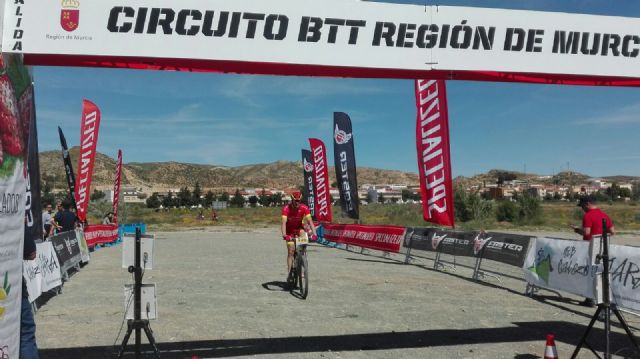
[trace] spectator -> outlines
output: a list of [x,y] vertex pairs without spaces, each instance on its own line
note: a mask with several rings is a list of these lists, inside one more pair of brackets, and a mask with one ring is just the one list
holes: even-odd
[[[31,306],[28,297],[28,292],[24,278],[23,277],[22,282],[21,322],[20,329],[20,358],[38,359],[39,357],[35,334],[36,332],[36,327]],[[34,260],[36,257],[36,245],[34,239],[30,236],[25,236],[23,258],[25,260]]]
[[218,221],[218,216],[216,211],[214,210],[216,209],[212,209],[211,220],[214,221]]
[[[582,235],[583,240],[590,241],[595,236],[601,236],[603,233],[603,219],[606,224],[607,229],[607,233],[613,235],[615,232],[614,224],[607,214],[594,205],[595,199],[591,196],[584,196],[579,199],[578,206],[582,208],[584,214],[581,227],[577,226],[572,226],[575,233]],[[595,306],[594,302],[591,298],[587,298],[579,304],[581,305],[591,307]]]
[[54,221],[58,224],[60,232],[63,232],[75,230],[76,221],[77,217],[70,209],[72,203],[67,199],[62,202],[63,210],[55,214]]
[[103,219],[102,224],[113,224],[113,214],[112,212],[108,212]]
[[49,237],[52,233],[54,228],[54,224],[52,210],[52,204],[48,203],[45,206],[45,210],[42,214],[43,234],[43,238],[45,239]]

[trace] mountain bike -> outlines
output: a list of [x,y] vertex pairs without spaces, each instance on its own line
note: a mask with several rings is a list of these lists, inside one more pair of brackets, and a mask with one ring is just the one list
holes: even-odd
[[307,298],[309,290],[308,263],[306,250],[309,241],[307,234],[302,230],[300,236],[294,237],[293,239],[295,247],[294,258],[291,270],[288,276],[288,282],[291,293],[303,299]]

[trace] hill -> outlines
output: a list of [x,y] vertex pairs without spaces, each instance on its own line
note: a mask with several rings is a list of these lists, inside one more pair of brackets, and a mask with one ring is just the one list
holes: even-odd
[[[239,166],[235,167],[169,162],[138,163],[127,163],[123,164],[122,185],[142,188],[144,192],[162,191],[186,186],[192,188],[197,181],[203,189],[225,189],[232,190],[236,188],[288,188],[302,186],[302,166],[301,162],[281,161],[270,163]],[[387,183],[400,184],[418,184],[418,174],[414,173],[363,167],[358,167],[358,184],[366,183],[377,184]],[[64,170],[60,151],[48,151],[40,153],[40,163],[42,176],[56,189],[62,189],[66,186]],[[116,160],[97,152],[93,176],[93,187],[102,190],[111,189],[113,184]],[[80,148],[75,147],[70,150],[73,165],[75,169]],[[330,182],[335,182],[335,170],[331,165],[329,169]]]

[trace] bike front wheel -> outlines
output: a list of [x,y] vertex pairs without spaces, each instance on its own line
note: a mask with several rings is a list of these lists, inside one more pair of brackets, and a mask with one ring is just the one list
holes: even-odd
[[302,299],[306,299],[308,295],[309,289],[308,263],[306,255],[302,255],[298,264],[298,283],[300,290],[300,295]]

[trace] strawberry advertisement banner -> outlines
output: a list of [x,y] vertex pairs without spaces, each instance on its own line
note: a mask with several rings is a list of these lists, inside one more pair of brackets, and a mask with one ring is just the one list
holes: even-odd
[[323,224],[324,230],[324,239],[333,242],[358,246],[370,249],[398,253],[400,249],[405,233],[405,227],[380,225],[365,225],[343,224],[327,224]]
[[81,123],[80,151],[77,168],[78,173],[76,179],[75,196],[77,207],[77,216],[80,222],[86,222],[87,212],[90,196],[90,189],[94,164],[100,124],[100,110],[96,105],[87,100],[83,100],[83,107]]
[[0,355],[4,358],[18,358],[19,352],[22,284],[23,244],[25,230],[26,174],[25,162],[26,154],[25,131],[28,131],[28,124],[23,123],[18,106],[18,98],[31,81],[23,81],[26,69],[22,64],[19,56],[1,55],[0,60],[0,246]]
[[325,145],[321,140],[313,138],[309,138],[313,158],[314,170],[314,185],[316,190],[315,195],[315,210],[318,221],[323,222],[331,222],[332,220],[330,193],[330,188],[328,172],[326,149]]
[[415,92],[417,112],[416,121],[416,142],[421,194],[424,220],[436,224],[453,227],[454,220],[453,190],[450,157],[449,138],[448,114],[445,80],[415,80]]
[[117,161],[114,187],[112,211],[113,213],[113,222],[116,223],[118,222],[118,209],[120,193],[121,176],[122,168],[122,151],[118,149],[118,156]]

